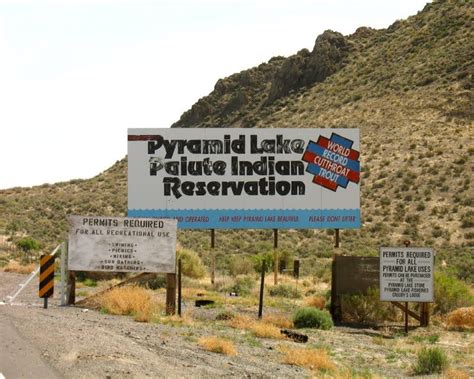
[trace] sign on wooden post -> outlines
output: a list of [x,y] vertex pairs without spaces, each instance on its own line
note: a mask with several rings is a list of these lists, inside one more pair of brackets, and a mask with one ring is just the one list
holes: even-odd
[[380,297],[381,301],[394,301],[433,302],[434,254],[432,248],[414,247],[380,247]]
[[53,296],[54,292],[54,273],[55,265],[54,267],[55,257],[50,255],[42,255],[40,259],[40,272],[39,295],[40,298],[45,298]]
[[39,292],[39,297],[44,299],[44,308],[47,308],[47,299],[53,296],[54,292],[54,285],[55,257],[51,255],[42,255],[40,258],[40,269]]

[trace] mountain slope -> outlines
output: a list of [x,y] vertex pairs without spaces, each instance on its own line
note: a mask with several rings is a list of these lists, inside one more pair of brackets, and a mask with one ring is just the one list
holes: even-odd
[[[472,190],[474,145],[472,140],[473,122],[472,77],[474,43],[472,2],[447,0],[432,2],[416,15],[381,30],[361,28],[348,37],[329,30],[318,37],[313,51],[302,50],[293,56],[273,58],[268,62],[218,81],[210,94],[200,100],[175,123],[172,127],[322,127],[359,127],[361,132],[361,163],[363,172],[361,184],[362,228],[357,231],[342,231],[343,252],[354,254],[374,254],[380,245],[396,245],[407,239],[412,240],[414,245],[434,246],[451,260],[472,259],[474,242],[474,195]],[[0,234],[27,233],[49,246],[66,237],[65,215],[69,214],[124,215],[126,208],[126,160],[122,160],[105,172],[92,179],[23,189],[17,188],[0,191]],[[332,231],[283,231],[280,240],[281,247],[301,257],[312,255],[331,256]],[[271,249],[271,231],[219,231],[218,246],[223,256],[229,252],[255,253]],[[181,244],[197,249],[205,256],[210,243],[206,231],[180,231]],[[469,263],[463,262],[468,272]]]

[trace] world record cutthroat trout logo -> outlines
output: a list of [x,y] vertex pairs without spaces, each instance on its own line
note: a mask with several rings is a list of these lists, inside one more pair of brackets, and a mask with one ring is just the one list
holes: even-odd
[[349,182],[359,183],[360,177],[360,169],[359,152],[351,148],[354,142],[333,132],[330,138],[319,136],[317,142],[311,141],[308,144],[303,156],[302,160],[308,163],[306,171],[315,176],[312,182],[333,191],[337,191],[338,187],[346,188]]

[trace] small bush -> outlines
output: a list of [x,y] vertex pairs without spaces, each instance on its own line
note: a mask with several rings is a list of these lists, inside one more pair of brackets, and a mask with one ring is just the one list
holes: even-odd
[[146,287],[150,289],[155,290],[162,288],[166,288],[166,277],[167,276],[158,274],[153,277],[153,278],[148,280],[143,283]]
[[214,336],[207,337],[203,337],[199,339],[198,344],[205,350],[217,353],[228,355],[236,355],[237,353],[234,344],[230,341]]
[[140,287],[132,286],[134,287],[125,287],[115,288],[101,295],[98,300],[99,305],[104,312],[116,315],[132,315],[136,321],[145,322],[150,322],[153,315],[153,308],[148,291]]
[[474,328],[474,307],[466,307],[460,308],[455,310],[448,314],[446,321],[446,326],[450,329]]
[[470,294],[469,287],[452,275],[445,272],[437,272],[435,275],[434,291],[435,289],[435,304],[434,313],[445,314],[455,309],[468,306],[472,306],[474,303],[474,297]]
[[12,260],[11,260],[4,266],[3,270],[6,272],[11,272],[21,274],[29,274],[34,271],[35,267],[37,267],[33,263],[26,265],[22,265],[16,261]]
[[388,303],[380,301],[379,288],[369,288],[366,295],[362,294],[342,295],[341,297],[342,317],[344,321],[366,324],[378,323],[389,320],[395,320],[397,316],[397,311]]
[[306,299],[306,304],[309,306],[314,307],[321,310],[325,308],[326,302],[325,298],[321,296],[316,296]]
[[242,296],[246,296],[250,295],[255,285],[255,280],[253,277],[249,276],[239,276],[241,277],[237,277],[234,281],[234,284],[230,287],[227,289],[231,292],[234,292]]
[[254,264],[250,257],[242,256],[234,256],[230,258],[229,267],[229,274],[234,277],[241,275],[249,275],[254,273]]
[[225,310],[217,314],[216,319],[216,320],[223,321],[227,321],[232,319],[235,318],[235,313],[232,312],[227,310]]
[[87,278],[86,278],[83,283],[85,286],[90,287],[96,287],[97,285],[97,281],[95,279]]
[[291,285],[287,284],[281,284],[274,286],[269,289],[269,295],[272,296],[278,296],[288,298],[299,298],[301,297],[301,293],[297,290],[297,288]]
[[293,322],[296,328],[315,328],[319,329],[328,330],[332,328],[334,324],[330,314],[324,311],[310,307],[306,307],[298,310],[294,315]]
[[423,348],[418,354],[417,362],[413,370],[416,375],[427,375],[435,373],[440,373],[446,369],[448,365],[447,357],[443,350],[436,348]]
[[182,274],[191,278],[199,279],[206,275],[206,269],[201,259],[197,253],[191,250],[187,249],[179,249],[177,252],[177,258],[180,258],[182,261]]

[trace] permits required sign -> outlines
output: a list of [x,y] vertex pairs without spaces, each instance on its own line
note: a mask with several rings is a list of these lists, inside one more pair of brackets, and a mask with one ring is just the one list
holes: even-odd
[[380,297],[381,301],[388,301],[433,302],[434,258],[434,254],[433,249],[429,248],[415,247],[380,247]]
[[360,228],[360,205],[359,196],[360,164],[359,129],[242,129],[211,128],[177,129],[128,129],[128,216],[133,217],[153,217],[176,218],[180,228]]
[[68,259],[68,269],[74,271],[144,272],[157,273],[175,273],[176,251],[176,239],[177,221],[173,220],[107,217],[69,216],[69,223],[70,229],[69,236]]

